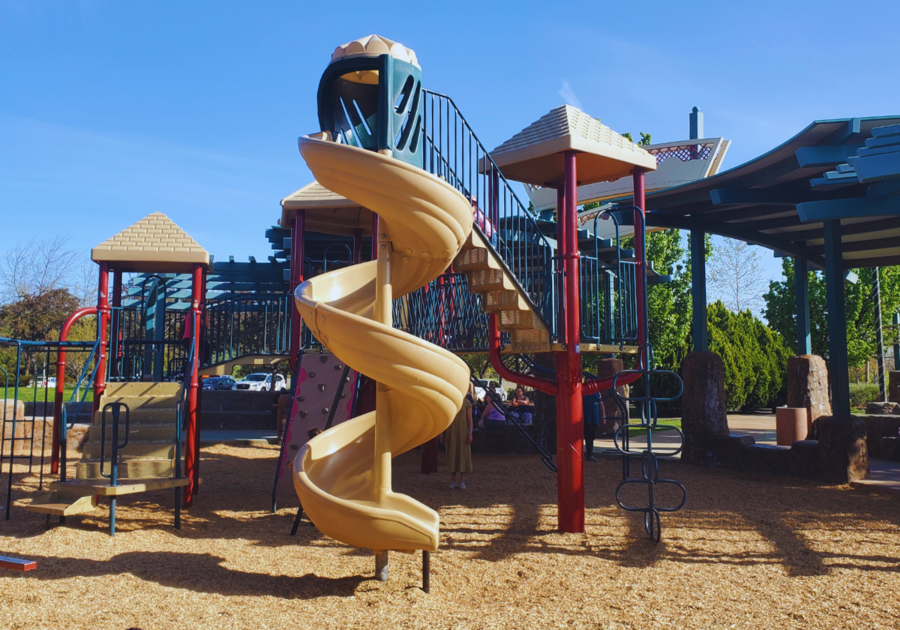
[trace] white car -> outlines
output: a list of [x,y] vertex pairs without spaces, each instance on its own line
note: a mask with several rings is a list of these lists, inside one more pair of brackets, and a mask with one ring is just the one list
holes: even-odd
[[254,373],[248,375],[242,380],[237,382],[233,385],[232,390],[239,391],[286,391],[287,387],[286,382],[283,376],[279,374],[274,375],[266,373]]

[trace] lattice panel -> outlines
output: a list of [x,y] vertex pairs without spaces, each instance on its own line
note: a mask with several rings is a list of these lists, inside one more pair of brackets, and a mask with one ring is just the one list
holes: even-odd
[[683,162],[699,159],[705,160],[709,158],[714,145],[711,143],[694,144],[648,149],[649,153],[655,156],[657,161],[657,165],[661,164],[671,157],[676,157]]

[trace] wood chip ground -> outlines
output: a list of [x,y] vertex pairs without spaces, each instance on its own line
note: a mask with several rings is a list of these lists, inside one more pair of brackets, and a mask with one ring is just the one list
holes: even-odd
[[[178,532],[172,528],[172,492],[134,496],[120,501],[118,535],[107,536],[107,512],[69,518],[69,525],[45,530],[45,517],[14,508],[11,522],[0,521],[0,554],[37,560],[38,569],[27,573],[0,572],[0,628],[430,628],[900,628],[900,506],[897,498],[783,478],[750,476],[714,468],[700,469],[665,462],[662,473],[683,480],[690,494],[684,511],[663,516],[663,541],[653,545],[645,536],[640,515],[624,513],[612,500],[621,469],[615,459],[586,464],[587,530],[585,534],[556,534],[555,477],[533,456],[477,456],[467,491],[447,489],[447,475],[420,475],[417,452],[395,460],[394,486],[440,511],[442,548],[432,556],[432,594],[421,592],[420,555],[390,554],[390,582],[373,581],[373,556],[323,537],[305,521],[296,537],[289,537],[295,503],[271,514],[269,497],[277,448],[216,446],[203,451],[201,491]],[[14,474],[15,498],[35,487],[36,477]]]

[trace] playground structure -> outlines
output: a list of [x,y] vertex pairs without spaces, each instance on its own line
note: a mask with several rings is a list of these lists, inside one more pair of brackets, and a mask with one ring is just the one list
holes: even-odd
[[[189,507],[199,485],[198,430],[200,374],[227,374],[237,365],[270,365],[287,360],[294,375],[291,414],[274,483],[273,504],[296,447],[302,464],[294,468],[306,512],[323,530],[373,549],[435,549],[437,517],[427,508],[390,496],[390,457],[432,438],[449,422],[465,388],[463,366],[452,354],[483,352],[502,377],[557,397],[557,416],[558,528],[566,533],[584,531],[581,396],[601,391],[620,398],[619,387],[645,379],[644,395],[633,400],[640,417],[618,431],[617,445],[623,460],[623,482],[648,487],[648,504],[623,508],[643,512],[648,535],[659,540],[661,511],[684,505],[658,506],[653,499],[659,477],[652,437],[645,448],[633,449],[629,436],[637,430],[651,434],[659,429],[649,380],[656,377],[647,333],[646,292],[648,281],[665,281],[645,264],[642,200],[646,173],[655,170],[658,159],[576,108],[560,107],[489,153],[449,97],[425,89],[413,51],[375,35],[340,48],[323,76],[318,97],[321,134],[301,140],[301,151],[318,179],[283,200],[281,222],[266,233],[274,251],[268,262],[215,261],[164,215],[152,215],[94,250],[100,269],[98,306],[72,315],[60,337],[51,470],[61,478],[27,508],[63,518],[97,506],[96,498],[171,486]],[[66,430],[71,427],[64,404],[65,350],[90,349],[91,355],[72,395],[93,384],[94,425],[75,481],[66,479]],[[402,507],[383,522],[402,522],[415,535],[375,538],[362,527],[346,528],[332,514],[347,497]],[[594,214],[592,231],[578,228],[576,186],[628,179],[637,203]],[[381,383],[380,401],[398,397],[395,432],[379,428],[378,413],[353,418],[361,382],[356,369]],[[600,379],[582,379],[581,356],[585,353],[634,355],[637,368]],[[532,216],[506,178],[556,190],[557,218]],[[325,370],[335,382],[315,384],[335,393],[329,405],[313,401],[298,374],[313,372],[317,355],[337,369]],[[428,395],[395,383],[389,373],[409,371],[406,361],[418,361],[417,375],[432,374]],[[66,332],[76,320],[97,315],[98,339],[90,344],[66,341]],[[515,369],[540,352],[555,355],[556,371],[519,373]],[[702,161],[703,176],[717,170],[725,144],[686,157]],[[399,344],[365,356],[359,355],[360,332]],[[303,421],[312,413],[329,431],[306,446]],[[635,246],[626,249],[619,225],[631,228]],[[119,394],[138,383],[147,383],[141,395]],[[392,260],[362,262],[383,249]],[[163,236],[172,241],[155,248],[145,240]],[[631,476],[632,460],[640,459],[640,477]],[[370,525],[373,512],[352,511]],[[408,209],[394,217],[399,197]],[[347,446],[364,435],[367,446]],[[123,273],[138,274],[123,286]],[[438,416],[424,400],[443,408]],[[369,473],[373,482],[356,486]],[[115,528],[113,500],[109,526]]]

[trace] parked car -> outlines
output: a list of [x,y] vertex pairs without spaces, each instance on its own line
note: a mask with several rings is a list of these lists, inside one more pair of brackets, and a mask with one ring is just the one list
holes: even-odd
[[475,382],[475,395],[478,400],[484,400],[486,393],[486,388],[492,388],[496,395],[504,402],[507,398],[507,393],[496,380],[476,379]]
[[286,382],[283,376],[279,374],[255,373],[246,376],[244,379],[235,383],[232,389],[238,391],[286,391],[287,387]]
[[213,377],[209,377],[203,380],[202,385],[202,390],[231,390],[237,381],[232,376],[217,376]]

